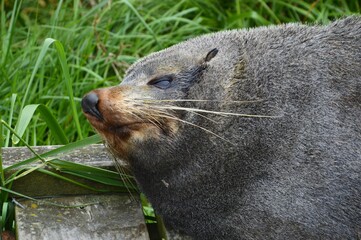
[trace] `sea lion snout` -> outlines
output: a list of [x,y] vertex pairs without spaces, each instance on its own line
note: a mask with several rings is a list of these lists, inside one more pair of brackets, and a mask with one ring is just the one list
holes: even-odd
[[97,94],[93,92],[90,93],[84,96],[81,102],[82,110],[83,108],[84,113],[89,114],[94,117],[95,117],[99,120],[102,120],[103,118],[102,114],[100,113],[98,108],[99,98]]

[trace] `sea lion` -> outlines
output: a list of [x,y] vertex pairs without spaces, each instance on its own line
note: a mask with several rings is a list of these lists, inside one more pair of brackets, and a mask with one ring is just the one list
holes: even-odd
[[335,21],[325,26],[315,25],[289,24],[244,30],[225,31],[197,37],[144,57],[130,67],[120,86],[93,90],[82,99],[82,108],[87,118],[104,139],[112,152],[128,162],[142,191],[146,194],[155,209],[164,219],[167,226],[195,239],[360,239],[361,233],[361,18],[354,16]]

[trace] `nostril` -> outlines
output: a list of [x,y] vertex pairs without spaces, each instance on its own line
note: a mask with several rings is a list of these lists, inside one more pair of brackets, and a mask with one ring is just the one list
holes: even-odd
[[99,100],[98,96],[96,96],[98,95],[94,93],[90,93],[86,95],[82,100],[82,106],[86,108],[89,107],[93,108],[92,107],[96,106]]
[[81,105],[84,112],[85,113],[89,114],[99,119],[100,120],[104,119],[99,111],[98,106],[99,99],[97,94],[95,93],[90,93],[83,97],[83,98],[81,102]]

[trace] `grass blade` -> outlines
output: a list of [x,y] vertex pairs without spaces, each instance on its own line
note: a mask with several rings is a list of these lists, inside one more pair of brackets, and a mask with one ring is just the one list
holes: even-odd
[[42,47],[36,62],[33,70],[28,84],[24,95],[23,98],[21,106],[21,109],[23,109],[27,100],[28,96],[34,80],[36,73],[39,68],[40,64],[44,57],[48,49],[52,42],[48,41],[45,41]]
[[50,45],[54,43],[57,51],[60,63],[62,68],[65,81],[67,88],[70,101],[70,105],[72,112],[72,113],[79,137],[81,139],[83,138],[78,116],[78,111],[76,110],[73,92],[72,87],[72,81],[69,74],[69,71],[65,56],[64,48],[60,42],[56,40],[51,38],[47,38],[44,42],[34,68],[31,75],[25,94],[22,102],[21,109],[24,109],[24,106],[28,97],[30,89],[32,86],[33,81],[36,73],[39,68],[40,64],[49,48]]
[[[15,1],[12,13],[8,31],[2,43],[2,54],[1,65],[5,65],[8,58],[8,56],[11,46],[14,30],[17,18],[19,14],[21,8],[22,2],[22,0],[15,0]],[[5,11],[2,11],[2,21],[5,17]],[[4,2],[2,0],[2,10],[4,10],[4,5],[3,7]],[[6,24],[2,23],[2,27],[6,26],[4,25]],[[5,31],[5,27],[2,31],[2,34],[4,33],[3,31]]]
[[49,38],[48,38],[44,41],[54,42],[58,55],[61,66],[63,71],[63,75],[65,79],[66,87],[67,85],[68,94],[70,101],[70,105],[73,116],[79,137],[81,139],[83,138],[78,115],[78,112],[75,105],[74,96],[72,86],[72,80],[70,77],[69,70],[66,59],[64,49],[62,45],[59,41]]
[[[11,99],[10,113],[9,120],[9,126],[13,125],[12,124],[13,115],[15,106],[15,102],[16,100],[17,94],[12,94]],[[11,134],[9,130],[7,130],[7,131],[4,147],[8,147],[9,145],[10,140],[10,136]],[[0,132],[1,134],[1,130]]]
[[[51,112],[49,108],[44,105],[40,104],[33,104],[31,105],[27,105],[21,112],[21,116],[20,114],[19,119],[15,127],[15,132],[21,137],[22,137],[30,122],[36,110],[38,110],[39,111],[41,116],[44,120],[59,144],[67,144],[68,140],[63,130],[60,126]],[[12,138],[13,143],[16,144],[19,142],[19,138],[15,135],[13,135]]]
[[[73,184],[96,192],[108,192],[108,190],[100,189],[95,188],[79,182],[67,177],[61,175],[45,169],[41,168],[37,169],[37,171],[38,171],[48,175],[62,180]],[[121,189],[120,190],[121,192]]]
[[153,37],[156,44],[161,48],[162,48],[162,46],[158,40],[156,34],[154,32],[146,22],[142,16],[139,13],[133,5],[127,0],[123,0],[122,2],[128,6],[138,18],[139,20],[149,32]]
[[[68,161],[57,159],[53,159],[49,161],[49,165],[50,165],[59,171],[65,173],[80,177],[100,183],[112,186],[124,187],[124,183],[120,177],[120,173],[100,168],[83,165]],[[132,176],[123,174],[123,177],[129,180],[133,181],[133,185],[135,185],[134,179]],[[132,186],[127,186],[128,190],[129,189],[137,190]]]
[[[70,143],[66,145],[47,152],[39,155],[43,158],[54,156],[58,154],[64,153],[80,148],[87,146],[91,144],[95,144],[101,142],[101,139],[99,135],[93,135],[93,136],[86,138],[83,139],[76,142]],[[17,163],[5,168],[4,171],[9,171],[34,162],[38,160],[38,157],[34,157],[25,160],[21,162]]]

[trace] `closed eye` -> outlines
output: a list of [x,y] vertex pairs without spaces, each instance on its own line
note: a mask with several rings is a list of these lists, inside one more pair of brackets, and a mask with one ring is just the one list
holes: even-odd
[[173,76],[169,75],[168,75],[153,79],[152,80],[148,82],[148,86],[149,85],[156,87],[160,89],[166,89],[170,87],[173,80]]

